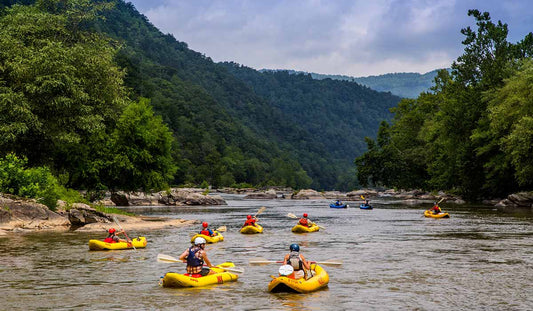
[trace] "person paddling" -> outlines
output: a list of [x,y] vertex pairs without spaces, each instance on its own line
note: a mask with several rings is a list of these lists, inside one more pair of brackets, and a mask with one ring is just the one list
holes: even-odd
[[131,240],[120,239],[118,236],[118,234],[124,234],[125,236],[125,231],[123,230],[117,233],[115,229],[114,228],[110,228],[108,231],[108,237],[104,239],[104,242],[111,243],[115,243],[122,242],[131,243]]
[[308,214],[306,213],[304,213],[302,219],[301,217],[298,223],[303,226],[311,227],[314,223],[309,219],[308,218]]
[[442,211],[437,202],[435,202],[433,207],[429,210],[434,214],[436,215],[442,212]]
[[210,236],[211,237],[216,235],[212,230],[208,228],[208,224],[207,222],[203,222],[202,225],[203,228],[199,233],[206,236]]
[[298,279],[304,277],[308,279],[305,272],[310,270],[310,263],[306,260],[304,256],[300,254],[300,248],[298,244],[291,244],[289,248],[290,252],[289,254],[285,255],[283,265],[291,265],[295,271],[287,277],[291,278]]
[[244,224],[243,227],[250,226],[252,226],[257,227],[256,223],[257,219],[256,217],[252,217],[251,215],[247,215],[247,219]]
[[[213,266],[209,260],[207,254],[205,250],[206,240],[201,237],[197,237],[194,241],[194,245],[187,249],[180,255],[179,259],[187,263],[186,272],[191,275],[194,274],[199,274],[203,276],[216,273],[210,269]],[[204,262],[210,268],[204,268]]]

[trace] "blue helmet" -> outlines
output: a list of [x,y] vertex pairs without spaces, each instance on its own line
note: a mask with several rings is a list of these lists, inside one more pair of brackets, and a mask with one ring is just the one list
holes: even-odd
[[290,251],[294,251],[299,252],[300,248],[298,244],[291,244],[290,247]]

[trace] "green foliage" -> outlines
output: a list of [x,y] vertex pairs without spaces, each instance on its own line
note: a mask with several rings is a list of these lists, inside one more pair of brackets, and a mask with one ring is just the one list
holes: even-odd
[[172,179],[176,169],[171,154],[172,134],[162,121],[161,117],[154,115],[148,100],[142,99],[138,102],[130,103],[122,113],[110,138],[111,152],[111,161],[107,175],[108,183],[116,189],[131,191],[141,189],[145,192],[168,188],[167,182]]
[[27,168],[27,158],[19,158],[13,154],[9,154],[0,159],[0,192],[17,195],[18,196],[37,199],[38,202],[44,204],[50,208],[55,209],[57,201],[60,197],[59,189],[61,188],[58,184],[55,178],[47,167],[41,167]]
[[533,170],[531,141],[533,137],[531,117],[533,112],[530,96],[533,83],[531,59],[522,59],[527,55],[531,56],[533,35],[529,34],[523,41],[513,45],[506,40],[508,30],[506,24],[492,22],[488,13],[470,10],[469,14],[477,20],[477,30],[466,28],[461,31],[465,36],[465,53],[453,63],[451,74],[443,70],[438,73],[431,93],[422,94],[415,100],[404,100],[392,110],[395,114],[392,125],[382,124],[376,142],[368,140],[368,152],[355,160],[358,167],[358,177],[361,183],[371,183],[399,188],[420,188],[428,190],[445,190],[460,194],[466,198],[474,200],[483,197],[497,197],[532,186],[531,177]]

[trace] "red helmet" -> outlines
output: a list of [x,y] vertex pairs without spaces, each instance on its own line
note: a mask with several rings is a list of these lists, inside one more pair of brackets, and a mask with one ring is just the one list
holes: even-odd
[[206,228],[208,227],[208,223],[207,222],[203,222],[202,225],[205,229]]
[[247,219],[251,219],[253,217],[251,215],[247,215]]
[[117,231],[113,228],[112,228],[110,229],[109,229],[108,233],[109,231],[109,234],[115,233]]
[[303,217],[308,217],[308,215],[309,214],[305,213],[304,212]]

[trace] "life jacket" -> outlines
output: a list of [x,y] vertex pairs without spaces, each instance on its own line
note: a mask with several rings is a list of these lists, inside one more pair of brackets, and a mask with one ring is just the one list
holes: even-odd
[[256,220],[254,219],[247,219],[245,222],[244,226],[253,226],[255,224]]
[[116,243],[116,242],[113,238],[113,236],[109,236],[103,240],[105,241],[103,242],[110,243]]
[[187,266],[197,267],[199,266],[203,266],[204,262],[203,259],[198,259],[200,258],[196,257],[196,253],[202,249],[199,247],[193,246],[189,248],[189,253],[187,259]]
[[303,226],[308,226],[308,219],[306,218],[302,218],[299,220],[299,224]]
[[200,234],[208,236],[211,236],[211,234],[209,230],[205,229],[201,231]]
[[300,256],[299,252],[293,251],[291,253],[290,251],[288,263],[293,267],[294,271],[298,271],[303,269],[303,263]]

